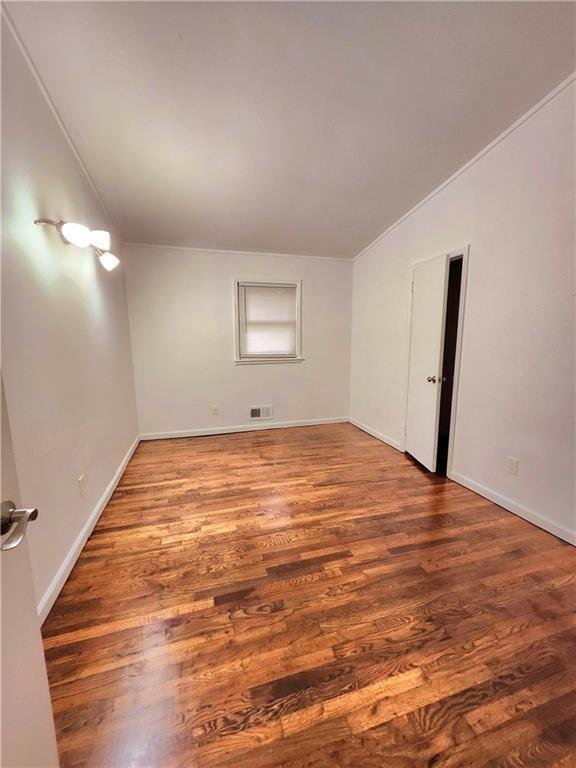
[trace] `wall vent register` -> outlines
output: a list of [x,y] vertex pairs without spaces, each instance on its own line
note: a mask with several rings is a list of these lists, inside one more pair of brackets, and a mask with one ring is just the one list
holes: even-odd
[[254,406],[250,408],[250,420],[269,420],[273,418],[273,406],[269,405],[262,406]]

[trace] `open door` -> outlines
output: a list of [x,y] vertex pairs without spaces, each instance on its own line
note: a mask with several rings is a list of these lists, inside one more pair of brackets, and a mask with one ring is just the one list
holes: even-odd
[[412,292],[412,311],[405,450],[431,471],[436,471],[443,348],[447,281],[449,256],[443,255],[415,265],[413,273]]
[[[12,524],[2,537],[2,549],[0,553],[2,601],[2,701],[1,716],[2,724],[1,765],[5,768],[57,768],[59,764],[48,682],[27,546],[25,535],[19,540],[20,532],[24,529],[23,516],[15,516],[16,524]],[[13,501],[17,507],[20,501],[9,425],[2,386],[1,390],[2,466],[2,499]]]

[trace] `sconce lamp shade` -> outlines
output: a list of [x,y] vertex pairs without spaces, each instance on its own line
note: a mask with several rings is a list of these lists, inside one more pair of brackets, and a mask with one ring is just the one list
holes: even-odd
[[111,271],[120,263],[118,258],[109,252],[104,252],[99,255],[99,260],[101,264],[107,271]]
[[110,233],[104,230],[94,230],[90,232],[90,244],[96,248],[103,251],[108,251],[111,246],[111,240]]
[[46,218],[38,218],[33,222],[37,225],[47,225],[55,227],[59,232],[64,242],[81,248],[92,247],[96,253],[102,266],[108,271],[115,269],[120,262],[118,258],[109,251],[111,244],[111,237],[109,232],[104,230],[96,230],[92,231],[87,227],[81,224],[54,220]]
[[90,231],[88,227],[77,223],[63,223],[60,228],[61,235],[66,242],[81,248],[86,247],[90,245]]

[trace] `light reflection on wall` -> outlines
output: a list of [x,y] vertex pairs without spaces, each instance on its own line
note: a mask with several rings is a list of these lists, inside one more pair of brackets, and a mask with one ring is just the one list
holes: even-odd
[[[72,292],[76,293],[93,322],[100,324],[105,321],[105,299],[103,293],[103,279],[111,279],[110,273],[103,275],[95,253],[92,249],[83,249],[64,243],[58,234],[51,228],[38,227],[34,223],[35,219],[45,216],[46,206],[33,191],[33,179],[21,176],[4,185],[4,210],[10,213],[4,218],[3,239],[3,254],[5,259],[17,258],[21,264],[21,268],[30,272],[28,278],[45,287],[47,293],[52,293],[55,299],[64,295],[73,299]],[[73,200],[68,200],[58,207],[52,202],[48,208],[70,211],[74,209]]]
[[[40,218],[90,223],[94,229],[111,229],[108,217],[9,27],[2,25],[2,182],[3,186],[2,331],[2,367],[22,503],[39,507],[40,516],[27,535],[37,603],[41,615],[45,617],[66,575],[66,565],[74,560],[75,546],[138,431],[136,415],[123,269],[105,272],[92,249],[82,249],[63,243],[55,227],[39,227],[33,222]],[[82,474],[86,479],[84,496],[79,493],[78,479]]]

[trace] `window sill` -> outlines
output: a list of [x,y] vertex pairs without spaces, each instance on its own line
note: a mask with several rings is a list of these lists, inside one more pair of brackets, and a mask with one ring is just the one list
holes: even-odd
[[250,359],[235,359],[234,361],[235,365],[250,365],[275,364],[300,363],[304,361],[304,357],[298,357],[296,358],[272,358]]

